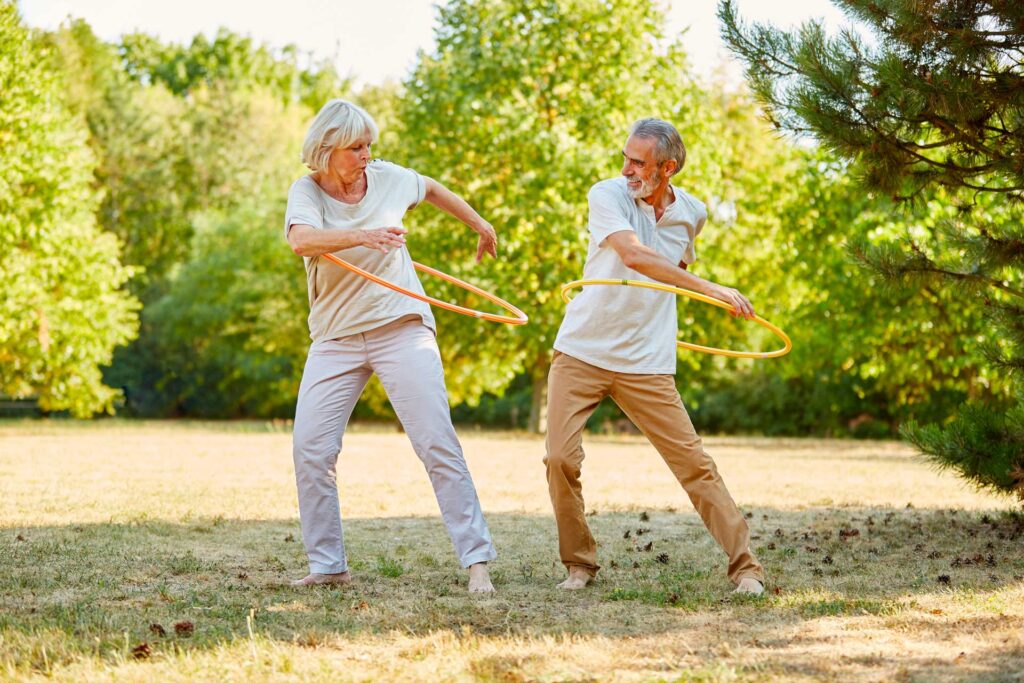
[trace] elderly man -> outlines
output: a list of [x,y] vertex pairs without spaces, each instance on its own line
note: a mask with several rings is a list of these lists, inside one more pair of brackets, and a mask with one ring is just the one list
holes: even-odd
[[[570,303],[555,342],[555,353],[549,376],[549,405],[546,466],[549,489],[557,524],[561,559],[570,575],[559,587],[574,590],[585,587],[598,572],[595,541],[585,520],[580,474],[583,460],[582,433],[587,420],[605,396],[610,396],[655,446],[691,500],[711,534],[729,556],[728,575],[740,593],[762,594],[764,570],[749,549],[749,529],[696,433],[675,386],[677,316],[673,294],[644,288],[588,286]],[[687,272],[686,267],[696,259],[694,243],[708,216],[702,203],[669,182],[683,167],[686,152],[678,132],[670,123],[657,119],[644,119],[635,123],[623,150],[624,162],[621,177],[597,182],[588,194],[590,244],[584,270],[584,278],[656,281],[700,292],[733,305],[739,315],[749,318],[755,314],[749,300],[736,290],[719,285]]]

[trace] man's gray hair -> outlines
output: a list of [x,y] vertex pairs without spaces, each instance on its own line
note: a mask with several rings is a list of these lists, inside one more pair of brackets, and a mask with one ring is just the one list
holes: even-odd
[[639,138],[655,140],[656,146],[656,158],[659,165],[669,159],[675,159],[678,165],[671,175],[679,172],[684,166],[686,155],[686,150],[678,130],[669,122],[655,118],[643,118],[632,125],[631,135]]
[[371,142],[376,141],[379,131],[375,121],[364,109],[350,102],[340,99],[333,99],[326,103],[321,109],[308,130],[302,149],[302,160],[312,171],[325,172],[332,152],[339,147],[347,147],[363,136],[368,136]]

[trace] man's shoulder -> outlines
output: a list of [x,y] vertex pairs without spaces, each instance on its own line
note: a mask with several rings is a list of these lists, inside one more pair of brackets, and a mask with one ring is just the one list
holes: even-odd
[[628,196],[626,182],[624,177],[619,177],[604,179],[597,182],[591,187],[590,192],[605,192],[618,194],[622,194]]
[[625,178],[619,177],[599,181],[592,186],[588,193],[588,198],[592,201],[596,200],[613,201],[624,204],[633,203],[629,195],[626,183]]
[[675,200],[680,208],[699,216],[706,216],[707,212],[705,204],[693,195],[673,184],[672,188],[675,196]]

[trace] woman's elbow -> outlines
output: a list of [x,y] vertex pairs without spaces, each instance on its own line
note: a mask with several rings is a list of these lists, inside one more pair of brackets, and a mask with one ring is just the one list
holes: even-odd
[[308,245],[305,244],[300,238],[291,237],[288,241],[293,252],[297,255],[305,257],[314,255],[311,251]]
[[424,176],[424,190],[423,201],[432,203],[436,199],[438,186],[438,182],[429,177]]

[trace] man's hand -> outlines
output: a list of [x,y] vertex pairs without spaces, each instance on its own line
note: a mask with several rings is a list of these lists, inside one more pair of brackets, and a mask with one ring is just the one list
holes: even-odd
[[485,221],[477,230],[479,237],[476,259],[478,264],[483,260],[484,254],[490,254],[491,258],[496,258],[497,235],[491,224]]
[[386,227],[370,230],[362,231],[362,246],[380,251],[386,253],[392,248],[400,248],[405,245],[405,240],[403,236],[408,230],[398,227]]
[[715,298],[732,305],[735,309],[733,315],[751,319],[756,315],[753,307],[750,301],[736,289],[723,286],[711,283],[711,286],[709,294]]

